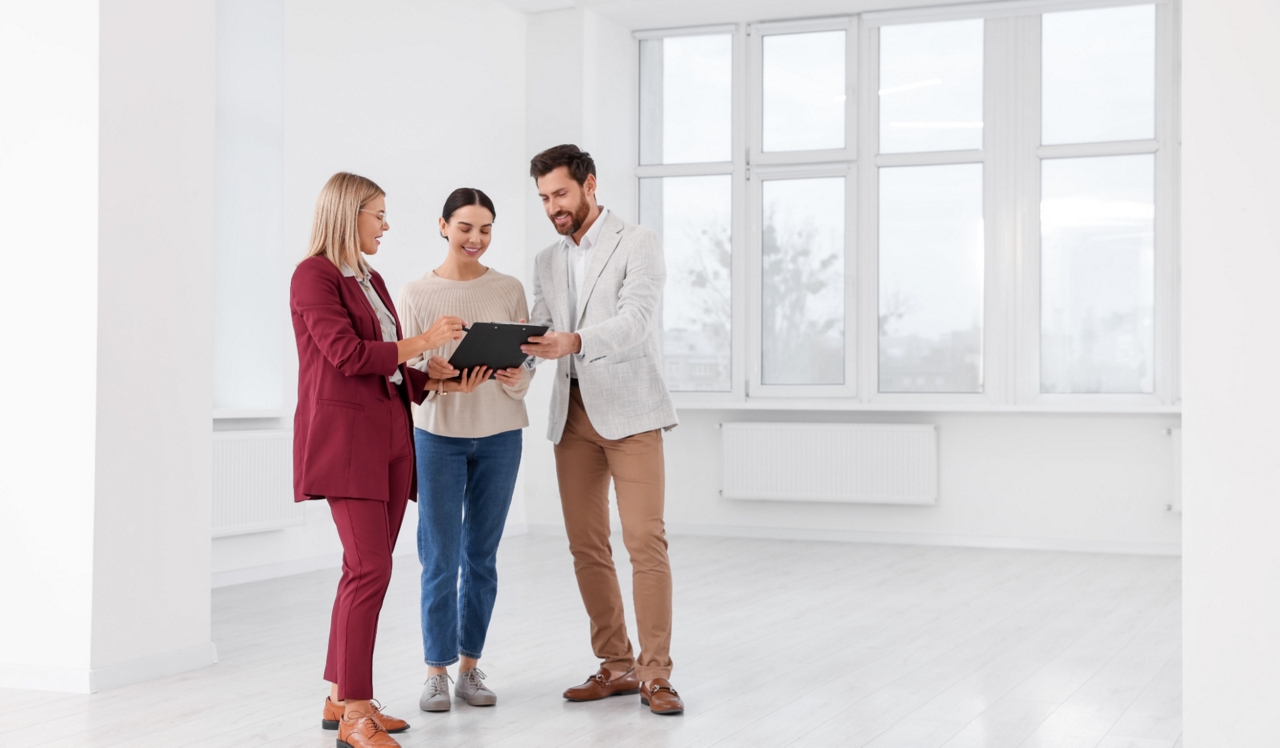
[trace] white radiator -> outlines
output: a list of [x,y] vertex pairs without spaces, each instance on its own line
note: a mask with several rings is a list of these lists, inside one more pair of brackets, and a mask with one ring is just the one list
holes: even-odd
[[938,493],[937,434],[935,425],[775,423],[736,422],[722,424],[723,497],[741,499],[920,505],[936,505]]
[[304,523],[304,512],[294,504],[292,489],[292,432],[288,430],[219,431],[213,434],[213,536],[218,537],[271,530]]

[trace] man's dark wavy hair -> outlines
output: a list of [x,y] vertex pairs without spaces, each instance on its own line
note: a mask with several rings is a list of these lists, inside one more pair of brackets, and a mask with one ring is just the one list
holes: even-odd
[[588,176],[596,174],[595,164],[589,153],[583,151],[574,144],[563,144],[548,149],[538,154],[531,160],[530,173],[535,180],[544,176],[562,166],[566,167],[574,180],[580,185],[584,184]]

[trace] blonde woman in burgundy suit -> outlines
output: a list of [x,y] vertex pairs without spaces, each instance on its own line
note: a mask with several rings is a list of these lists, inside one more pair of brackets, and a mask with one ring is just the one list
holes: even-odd
[[343,571],[332,615],[325,679],[331,684],[321,726],[338,730],[338,748],[393,748],[399,745],[388,733],[406,731],[408,723],[381,713],[373,699],[372,660],[378,617],[391,574],[392,552],[408,501],[416,497],[414,452],[409,403],[423,400],[425,387],[467,392],[484,380],[479,376],[443,383],[430,381],[425,373],[405,366],[405,361],[460,337],[464,321],[455,317],[439,317],[423,334],[403,340],[394,306],[381,276],[364,259],[376,253],[387,224],[384,192],[372,181],[354,174],[338,173],[325,184],[317,203],[308,257],[295,268],[290,289],[290,305],[299,358],[299,386],[294,428],[294,500],[327,499],[344,549]]

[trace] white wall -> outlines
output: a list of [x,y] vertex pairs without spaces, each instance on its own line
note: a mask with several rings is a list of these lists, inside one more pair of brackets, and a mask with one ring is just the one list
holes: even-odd
[[[560,240],[546,216],[528,172],[528,160],[539,151],[558,144],[573,143],[591,153],[597,165],[598,201],[628,221],[636,221],[637,186],[633,170],[636,157],[638,106],[635,83],[638,75],[638,47],[630,31],[590,10],[572,9],[529,16],[527,153],[524,159],[528,212],[526,286],[532,287],[533,259],[539,251]],[[554,531],[562,525],[552,446],[546,437],[554,364],[544,364],[527,397],[530,419],[521,471],[524,480],[525,518],[531,528],[540,532]],[[575,92],[569,95],[551,93],[565,90]]]
[[214,92],[214,20],[212,0],[112,0],[7,6],[0,18],[0,66],[6,103],[0,124],[6,188],[1,215],[17,230],[15,247],[37,261],[4,299],[21,368],[6,366],[10,397],[3,422],[4,525],[5,615],[0,618],[0,684],[87,692],[210,664],[216,656],[210,639],[209,550],[211,480],[208,420],[211,387]]
[[1280,277],[1280,144],[1274,134],[1280,119],[1280,46],[1280,6],[1271,0],[1183,0],[1183,383],[1186,425],[1184,482],[1187,525],[1184,568],[1185,614],[1185,743],[1192,748],[1220,746],[1272,746],[1280,744],[1280,677],[1280,525],[1280,433],[1273,422],[1280,409],[1280,355],[1273,343],[1280,307],[1275,280]]
[[[296,355],[287,315],[288,277],[305,252],[315,200],[324,182],[336,171],[352,171],[371,178],[387,191],[389,229],[373,262],[395,297],[405,283],[420,277],[443,261],[445,248],[436,221],[448,192],[463,185],[482,189],[494,200],[497,210],[493,241],[484,262],[500,271],[524,278],[526,202],[529,194],[525,140],[525,15],[493,0],[466,2],[402,0],[372,4],[340,0],[286,0],[283,5],[283,243],[277,259],[283,270],[272,294],[284,340],[281,347],[286,419],[218,422],[217,429],[268,427],[290,428],[296,396]],[[218,539],[212,544],[215,585],[338,565],[341,549],[325,504],[301,506],[307,524],[274,532]],[[399,554],[415,554],[416,509],[408,511],[398,547]],[[523,522],[523,487],[518,487],[509,522],[517,531]]]
[[172,658],[171,668],[211,662],[209,593],[201,583],[208,579],[211,517],[211,451],[208,427],[212,385],[213,290],[211,286],[214,224],[215,20],[213,0],[112,0],[101,4],[101,82],[97,462],[95,514],[93,668],[111,672],[99,685],[132,680],[124,670],[151,658]]
[[[1177,424],[1177,416],[1141,416],[884,413],[761,413],[684,411],[681,426],[667,435],[668,497],[667,517],[675,532],[869,541],[1146,553],[1178,553],[1182,518],[1166,510],[1173,496],[1173,449],[1166,428]],[[721,485],[719,422],[748,420],[883,423],[930,423],[938,425],[940,497],[935,507],[908,507],[727,500],[717,495]]]
[[[12,3],[0,15],[0,184],[0,219],[7,228],[10,246],[26,267],[28,283],[11,283],[0,299],[0,313],[6,321],[6,366],[0,368],[0,385],[6,393],[0,455],[0,526],[6,528],[6,541],[0,544],[0,568],[8,569],[3,586],[6,614],[0,617],[0,686],[20,685],[52,671],[74,674],[88,668],[90,645],[95,466],[98,166],[98,3],[94,0],[61,3]],[[71,365],[65,338],[48,334],[50,329],[79,332]],[[44,324],[29,323],[34,309],[42,310]],[[57,266],[56,291],[49,270]]]

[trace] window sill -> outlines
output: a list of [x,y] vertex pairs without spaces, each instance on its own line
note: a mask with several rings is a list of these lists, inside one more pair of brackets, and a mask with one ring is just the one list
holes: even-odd
[[226,409],[213,409],[212,414],[213,420],[224,420],[273,419],[287,417],[291,413],[283,409],[260,409],[248,410]]
[[1088,402],[1070,403],[1000,404],[985,402],[964,403],[919,401],[913,402],[863,402],[849,399],[749,398],[743,399],[726,397],[722,399],[701,397],[687,393],[673,393],[673,400],[678,411],[828,411],[851,412],[899,412],[1029,414],[1170,415],[1181,415],[1181,405],[1158,405],[1136,402],[1121,402],[1109,403],[1090,398]]

